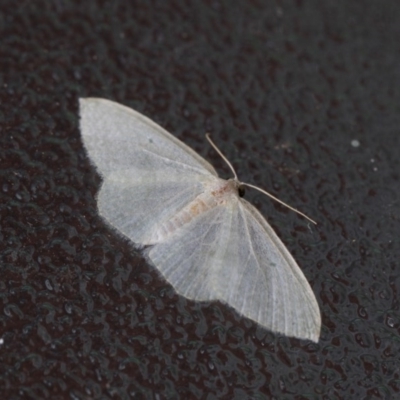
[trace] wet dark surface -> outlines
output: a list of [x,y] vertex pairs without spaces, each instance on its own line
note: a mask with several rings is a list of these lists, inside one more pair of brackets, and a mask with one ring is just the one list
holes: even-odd
[[[0,379],[2,399],[392,399],[400,397],[399,327],[400,253],[399,155],[400,135],[400,3],[396,1],[215,1],[99,1],[95,2],[41,1],[16,3],[7,0],[0,3],[0,80],[0,252],[1,256]],[[134,107],[166,127],[214,164],[224,177],[229,173],[202,135],[208,130],[236,168],[241,180],[262,186],[318,221],[317,227],[254,191],[246,195],[265,215],[301,266],[317,297],[324,320],[319,345],[270,333],[220,303],[200,304],[178,297],[130,244],[113,231],[97,216],[95,196],[101,181],[84,152],[78,128],[77,98],[88,96],[104,97]]]

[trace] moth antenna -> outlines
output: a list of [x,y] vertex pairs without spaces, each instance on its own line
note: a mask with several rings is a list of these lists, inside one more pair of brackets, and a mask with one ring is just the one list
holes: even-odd
[[277,202],[283,205],[293,211],[302,216],[314,224],[317,225],[317,223],[309,217],[303,213],[287,204],[271,194],[264,190],[258,187],[247,183],[243,183],[241,182],[242,185],[255,189],[263,193]]
[[209,133],[206,133],[206,138],[212,146],[226,163],[229,167],[233,173],[234,175],[235,180],[239,180],[238,179],[237,175],[232,165],[229,161],[219,149],[211,139],[211,138]]
[[[240,184],[257,190],[261,192],[274,200],[279,203],[291,210],[302,216],[314,224],[317,225],[317,223],[309,217],[303,213],[287,204],[279,199],[268,192],[256,186],[246,183],[240,182]],[[236,173],[232,165],[229,161],[215,144],[211,139],[210,134],[206,132],[206,138],[212,146],[226,163],[229,167],[233,173],[236,180],[238,180],[237,174]]]

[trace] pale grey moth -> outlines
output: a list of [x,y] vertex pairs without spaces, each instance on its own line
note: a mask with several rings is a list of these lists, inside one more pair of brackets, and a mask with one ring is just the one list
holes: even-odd
[[254,186],[239,182],[236,176],[228,180],[219,178],[214,168],[193,150],[145,116],[127,107],[108,100],[97,98],[80,99],[80,127],[84,145],[91,160],[97,168],[103,180],[98,196],[98,207],[100,215],[112,226],[140,247],[145,248],[144,253],[179,294],[195,301],[219,300],[231,306],[244,316],[253,320],[271,331],[318,342],[320,333],[321,319],[318,304],[307,280],[291,255],[259,211],[240,196],[243,186]]

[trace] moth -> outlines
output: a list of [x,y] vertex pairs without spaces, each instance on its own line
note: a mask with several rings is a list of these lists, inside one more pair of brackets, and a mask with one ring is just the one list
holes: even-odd
[[80,130],[87,153],[103,180],[97,199],[99,214],[112,226],[144,250],[144,254],[179,294],[195,301],[207,301],[218,300],[229,305],[244,316],[277,333],[318,342],[320,333],[321,321],[319,307],[311,287],[292,256],[259,211],[243,198],[244,187],[248,186],[272,195],[252,185],[240,182],[231,164],[224,158],[233,171],[234,177],[227,180],[221,179],[209,163],[189,147],[147,117],[127,107],[105,99],[95,98],[80,99]]

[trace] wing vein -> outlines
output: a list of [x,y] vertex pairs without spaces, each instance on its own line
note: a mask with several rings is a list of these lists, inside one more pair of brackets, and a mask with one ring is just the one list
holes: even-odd
[[159,159],[164,160],[174,165],[181,166],[185,169],[195,171],[199,173],[201,175],[205,175],[206,171],[208,176],[210,173],[208,170],[197,168],[188,164],[181,162],[178,161],[161,155],[144,147],[141,147],[142,151],[146,153],[148,153],[159,158]]

